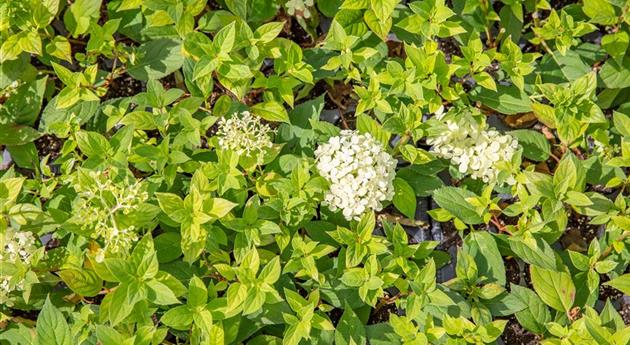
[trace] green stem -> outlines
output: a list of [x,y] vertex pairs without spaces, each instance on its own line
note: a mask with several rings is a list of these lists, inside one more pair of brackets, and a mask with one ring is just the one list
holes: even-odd
[[[613,243],[606,248],[602,254],[601,253],[600,260],[601,260],[605,258],[612,253],[613,248],[614,250]],[[612,242],[620,242],[624,240],[629,237],[630,237],[630,231],[626,230],[616,239]]]
[[396,156],[399,152],[400,154],[400,148],[401,146],[406,144],[410,139],[411,137],[409,133],[408,132],[402,135],[400,139],[397,143],[392,150],[392,156]]

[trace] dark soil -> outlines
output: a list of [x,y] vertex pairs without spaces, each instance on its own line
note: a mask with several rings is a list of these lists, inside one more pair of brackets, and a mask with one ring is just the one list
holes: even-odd
[[514,284],[521,285],[521,281],[525,280],[525,273],[521,271],[518,263],[516,259],[512,258],[504,260],[506,272],[506,277],[508,282]]
[[335,308],[329,312],[328,315],[331,321],[335,327],[336,327],[339,321],[343,314],[343,309],[337,308]]
[[443,240],[438,247],[438,249],[446,251],[453,246],[461,247],[463,244],[462,238],[459,235],[459,233],[452,222],[447,222],[445,223],[441,223],[441,227],[443,236]]
[[503,334],[500,338],[508,345],[535,345],[540,344],[540,337],[524,329],[518,322],[515,317],[511,317],[508,321]]
[[459,46],[456,41],[452,38],[439,38],[438,41],[438,47],[444,54],[447,62],[451,64],[452,56],[454,55],[461,56],[461,50]]
[[378,309],[373,309],[368,321],[368,325],[381,323],[384,322],[388,322],[391,314],[396,314],[398,310],[395,304],[388,304]]
[[146,90],[144,83],[140,81],[133,78],[127,74],[113,80],[110,84],[107,92],[103,99],[105,100],[123,97],[133,96],[137,94]]
[[574,4],[578,2],[577,1],[571,0],[555,0],[549,2],[553,9],[554,8],[556,10],[560,10],[568,5]]
[[599,225],[589,224],[590,219],[587,217],[574,214],[569,219],[566,231],[562,237],[561,242],[564,248],[580,252],[586,252],[590,243],[590,242],[597,237]]
[[604,301],[610,298],[611,302],[616,301],[622,302],[621,301],[623,297],[623,293],[616,289],[609,286],[600,284],[599,290],[599,294],[600,300]]
[[405,52],[403,43],[399,41],[394,41],[388,40],[386,43],[388,47],[388,57],[399,58],[404,59],[406,58],[406,54]]
[[620,309],[619,312],[625,324],[626,325],[630,325],[630,303],[622,303],[621,311]]
[[169,75],[161,79],[160,80],[165,90],[166,90],[177,87],[177,81],[175,77],[175,74],[169,74]]
[[281,11],[277,16],[275,20],[278,21],[285,21],[285,25],[282,31],[278,37],[282,37],[290,40],[298,44],[303,48],[309,48],[314,46],[315,41],[302,27],[295,18]]
[[41,158],[47,155],[50,155],[49,162],[54,161],[59,155],[61,149],[63,145],[63,140],[53,135],[46,134],[34,141],[34,143],[38,152],[38,156]]

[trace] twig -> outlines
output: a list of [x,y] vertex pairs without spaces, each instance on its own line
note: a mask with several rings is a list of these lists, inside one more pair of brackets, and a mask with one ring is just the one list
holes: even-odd
[[512,235],[512,233],[508,230],[507,229],[505,225],[501,224],[500,220],[498,219],[496,215],[493,215],[491,219],[490,220],[492,224],[496,226],[499,231],[500,232],[504,232],[510,235]]
[[[605,258],[612,253],[612,251],[614,248],[612,244],[608,246],[600,256],[600,260]],[[624,240],[629,237],[630,237],[630,231],[626,230],[625,232],[612,242],[620,242]]]

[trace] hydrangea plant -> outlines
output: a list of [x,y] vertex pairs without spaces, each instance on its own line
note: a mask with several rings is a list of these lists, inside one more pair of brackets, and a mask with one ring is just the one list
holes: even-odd
[[629,205],[630,131],[630,2],[623,0],[548,1],[544,0],[109,0],[0,0],[0,345],[306,344],[441,345],[465,344],[630,345],[630,211]]

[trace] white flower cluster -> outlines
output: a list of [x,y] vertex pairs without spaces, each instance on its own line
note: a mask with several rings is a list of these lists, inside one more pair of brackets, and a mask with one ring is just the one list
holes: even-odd
[[619,145],[615,144],[610,140],[612,136],[609,136],[608,140],[605,142],[600,141],[594,138],[590,141],[592,145],[592,152],[597,154],[603,157],[610,159],[617,155],[622,151]]
[[243,111],[240,115],[236,114],[229,119],[222,118],[218,123],[219,127],[217,133],[219,146],[232,150],[239,155],[244,154],[257,159],[258,164],[262,164],[264,158],[265,150],[274,146],[270,136],[274,131],[268,125],[261,123],[260,118],[247,111]]
[[[493,129],[488,129],[487,125],[478,123],[472,116],[465,116],[457,120],[449,119],[445,121],[445,129],[437,136],[427,139],[427,144],[432,145],[432,149],[438,156],[450,160],[452,164],[456,165],[461,173],[469,175],[474,179],[479,179],[487,183],[494,183],[498,181],[501,170],[499,165],[504,162],[510,162],[518,147],[517,139],[509,135],[504,135]],[[515,184],[514,178],[510,175],[505,182],[509,184]]]
[[16,80],[10,84],[0,91],[0,98],[8,98],[17,93],[17,89],[18,89],[20,85],[20,81]]
[[131,184],[116,184],[101,172],[92,171],[88,173],[96,183],[86,186],[75,186],[80,197],[76,207],[77,211],[75,220],[82,225],[82,229],[92,231],[92,237],[103,239],[104,246],[97,256],[98,261],[102,261],[106,252],[113,253],[127,253],[138,238],[134,225],[124,227],[118,224],[116,220],[117,213],[128,214],[136,209],[149,198],[141,182],[135,182]]
[[292,16],[296,15],[296,14],[301,16],[307,19],[311,17],[310,9],[308,8],[314,6],[314,0],[290,0],[286,2],[285,6],[287,9],[287,13]]
[[31,255],[38,249],[35,245],[36,241],[35,237],[29,232],[24,232],[16,231],[9,227],[4,233],[0,235],[0,303],[8,303],[8,297],[11,292],[24,290],[24,278],[20,275],[14,276],[14,270],[8,268],[18,264],[27,266],[31,264]]
[[0,248],[4,249],[0,253],[0,261],[13,263],[20,261],[26,265],[30,264],[30,257],[32,252],[36,250],[35,239],[31,232],[25,232],[15,231],[10,228],[8,228],[6,232],[0,237]]
[[315,152],[319,174],[330,182],[330,188],[325,197],[324,203],[333,211],[341,209],[345,218],[349,220],[354,219],[358,220],[363,213],[368,210],[380,210],[383,206],[381,202],[391,200],[394,195],[393,181],[395,177],[395,169],[397,162],[392,156],[385,151],[381,144],[369,134],[360,134],[356,131],[342,130],[339,136],[330,138],[328,142],[319,146]]

